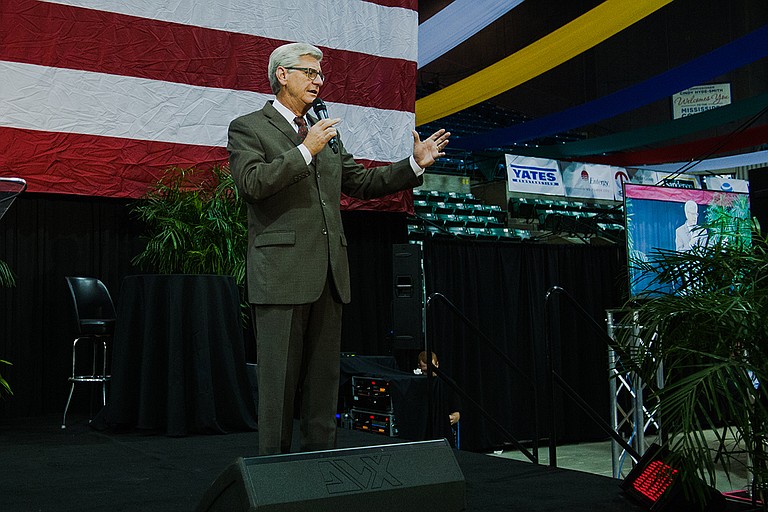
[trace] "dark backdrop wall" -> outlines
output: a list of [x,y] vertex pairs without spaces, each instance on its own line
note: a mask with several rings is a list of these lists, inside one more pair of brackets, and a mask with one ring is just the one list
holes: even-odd
[[[10,265],[17,277],[17,287],[8,289],[0,288],[0,358],[12,362],[13,366],[4,366],[0,371],[11,384],[14,396],[0,401],[0,416],[17,417],[63,412],[69,388],[67,379],[71,371],[71,346],[75,333],[69,296],[64,277],[70,275],[94,276],[102,279],[117,301],[120,284],[125,276],[143,272],[130,262],[143,248],[143,225],[132,217],[128,200],[27,193],[18,198],[0,222],[0,257]],[[388,334],[391,323],[391,244],[406,241],[406,225],[404,214],[350,211],[343,214],[345,227],[350,243],[348,250],[352,264],[353,302],[344,312],[343,350],[367,354],[384,354],[388,349]],[[91,397],[79,384],[74,397],[73,410],[89,410]],[[249,357],[254,358],[255,350],[247,345]],[[252,340],[246,328],[246,344]]]
[[342,338],[342,351],[353,352],[364,355],[382,355],[391,353],[390,335],[392,328],[391,304],[392,300],[392,244],[407,243],[407,222],[404,214],[360,211],[343,211],[343,220],[348,243],[352,289],[351,303],[345,306],[343,313]]
[[[565,287],[601,324],[605,309],[620,304],[623,261],[616,247],[564,246],[480,243],[433,240],[424,246],[427,292],[439,291],[457,304],[501,349],[530,373],[523,378],[501,367],[492,353],[480,346],[473,335],[438,306],[431,310],[430,334],[437,342],[442,366],[522,439],[531,439],[532,423],[530,379],[535,378],[543,401],[543,372],[544,292],[554,284]],[[142,272],[130,263],[142,247],[142,225],[132,218],[126,200],[31,194],[21,196],[0,222],[0,258],[8,262],[17,275],[17,288],[0,289],[0,357],[14,364],[1,370],[13,387],[14,396],[0,401],[0,417],[22,417],[63,412],[71,367],[71,345],[74,332],[65,275],[93,275],[102,279],[117,299],[121,280],[128,275]],[[365,355],[392,355],[389,337],[392,327],[392,244],[406,242],[406,218],[400,214],[373,212],[344,212],[353,285],[353,303],[344,309],[343,350]],[[587,396],[601,412],[607,413],[608,390],[605,346],[599,345],[581,321],[566,313],[557,322],[556,345],[564,373],[575,388]],[[462,448],[479,449],[502,444],[501,437],[468,408],[462,420]],[[561,439],[578,440],[594,438],[601,435],[571,404],[559,403]],[[78,386],[72,410],[84,411],[97,400]]]
[[[2,372],[12,386],[14,396],[0,401],[0,409],[3,416],[30,416],[63,411],[69,389],[68,377],[71,371],[71,347],[74,336],[74,321],[64,277],[70,275],[96,276],[103,280],[116,300],[122,277],[139,271],[129,262],[141,249],[141,226],[131,218],[126,200],[38,194],[23,194],[0,221],[0,257],[8,263],[16,275],[17,287],[9,289],[0,288],[0,309],[2,316],[0,327],[0,357],[13,363],[13,367],[3,367]],[[73,405],[77,411],[85,394],[79,385]]]
[[[623,251],[610,246],[507,244],[432,240],[425,244],[425,276],[428,294],[440,292],[458,307],[522,372],[511,369],[484,343],[478,334],[439,301],[429,305],[427,334],[433,342],[442,366],[469,395],[487,410],[520,441],[534,439],[535,420],[538,416],[541,436],[547,437],[549,423],[545,408],[547,400],[545,337],[548,318],[552,342],[555,367],[582,397],[607,420],[609,408],[607,344],[600,334],[606,332],[605,310],[621,306],[626,288]],[[579,441],[608,437],[572,401],[559,398],[555,404],[558,440]],[[461,422],[462,448],[477,450],[502,445],[505,440],[502,435],[465,401]],[[584,319],[558,294],[545,311],[545,297],[549,289],[556,285],[565,289],[589,315]],[[534,414],[534,393],[537,393],[538,414]]]

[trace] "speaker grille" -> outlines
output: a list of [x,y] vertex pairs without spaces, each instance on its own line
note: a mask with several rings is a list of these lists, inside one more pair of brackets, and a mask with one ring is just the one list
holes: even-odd
[[349,510],[382,511],[424,509],[420,504],[429,503],[434,510],[458,512],[465,509],[465,481],[451,449],[445,440],[368,447],[238,459],[224,471],[205,494],[197,510],[203,512],[273,511],[278,512],[305,510],[338,510],[345,506]]

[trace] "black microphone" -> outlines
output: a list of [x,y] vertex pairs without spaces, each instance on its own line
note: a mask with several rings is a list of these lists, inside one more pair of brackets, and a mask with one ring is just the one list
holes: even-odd
[[[328,119],[329,117],[326,105],[322,99],[316,98],[313,102],[313,109],[316,115],[320,119]],[[334,153],[338,154],[338,144],[337,137],[333,136],[328,143]]]

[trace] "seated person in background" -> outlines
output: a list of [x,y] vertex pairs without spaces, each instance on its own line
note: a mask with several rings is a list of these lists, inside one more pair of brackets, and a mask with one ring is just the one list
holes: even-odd
[[[434,418],[434,423],[432,429],[433,438],[446,438],[452,446],[456,446],[457,425],[461,416],[461,404],[457,395],[451,387],[433,372],[434,379],[433,384],[435,391],[433,397],[433,406],[435,411]],[[426,351],[422,351],[418,357],[418,369],[414,372],[418,374],[426,375],[427,371],[427,366]],[[432,351],[432,364],[435,368],[439,368],[439,363],[436,354]]]

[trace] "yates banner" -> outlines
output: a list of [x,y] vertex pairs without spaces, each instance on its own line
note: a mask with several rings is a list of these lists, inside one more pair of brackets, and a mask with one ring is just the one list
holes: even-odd
[[561,174],[556,160],[521,156],[505,154],[508,180],[508,188],[510,192],[555,195],[566,195]]

